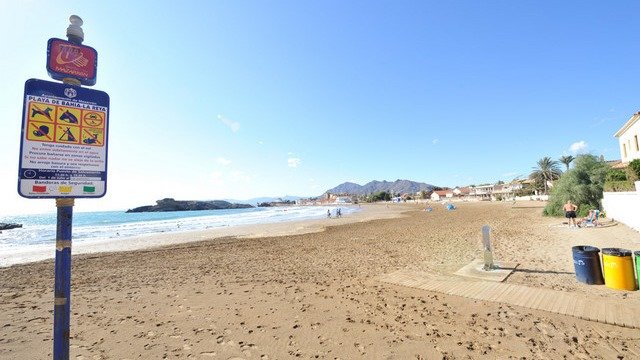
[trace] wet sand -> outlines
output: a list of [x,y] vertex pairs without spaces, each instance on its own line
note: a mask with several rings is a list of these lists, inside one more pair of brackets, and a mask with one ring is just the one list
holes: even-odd
[[[542,202],[520,203],[460,203],[456,211],[446,211],[442,205],[433,205],[434,212],[421,211],[424,205],[409,204],[365,205],[362,213],[348,217],[229,230],[228,234],[201,232],[157,237],[158,244],[180,243],[159,248],[115,253],[78,255],[73,258],[71,344],[71,358],[76,359],[238,359],[320,358],[325,359],[474,359],[478,358],[515,359],[561,358],[576,359],[631,359],[640,357],[640,331],[505,304],[473,300],[379,282],[375,277],[401,269],[412,269],[448,276],[473,260],[481,258],[481,226],[491,225],[495,259],[521,264],[505,282],[616,299],[640,310],[640,292],[615,291],[604,286],[589,286],[574,280],[571,246],[584,244],[640,250],[640,234],[622,225],[591,229],[570,229],[562,224],[562,219],[541,217]],[[52,357],[53,260],[0,269],[0,359],[44,359]],[[184,241],[210,239],[192,243]]]

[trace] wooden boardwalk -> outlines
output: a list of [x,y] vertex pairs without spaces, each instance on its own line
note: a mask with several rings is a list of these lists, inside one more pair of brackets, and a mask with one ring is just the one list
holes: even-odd
[[461,277],[445,276],[436,277],[423,272],[408,270],[400,270],[393,273],[380,276],[377,280],[389,283],[478,300],[504,303],[517,306],[577,317],[582,319],[631,328],[640,328],[640,304],[622,301],[610,300],[597,297],[589,297],[588,295],[498,282],[467,280]]

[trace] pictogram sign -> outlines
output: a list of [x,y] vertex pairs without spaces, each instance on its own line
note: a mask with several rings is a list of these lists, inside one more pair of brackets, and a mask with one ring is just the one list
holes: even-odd
[[104,92],[66,84],[30,79],[25,84],[25,92],[21,144],[18,191],[21,196],[29,198],[102,197],[106,192],[109,95]]

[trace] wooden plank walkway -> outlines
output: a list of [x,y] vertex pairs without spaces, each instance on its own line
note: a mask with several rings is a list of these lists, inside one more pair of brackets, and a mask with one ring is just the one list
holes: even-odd
[[511,284],[489,281],[483,281],[467,280],[459,277],[447,276],[435,276],[422,272],[414,271],[405,269],[377,277],[378,281],[452,295],[459,296],[476,300],[497,302],[576,317],[587,320],[631,328],[640,328],[640,304],[606,299],[576,293],[572,293],[549,289],[528,287],[523,285]]

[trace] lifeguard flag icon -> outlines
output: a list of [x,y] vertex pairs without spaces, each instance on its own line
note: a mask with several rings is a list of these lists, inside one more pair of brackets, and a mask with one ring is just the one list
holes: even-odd
[[45,193],[47,191],[47,187],[45,186],[34,185],[32,188],[32,191],[36,193]]

